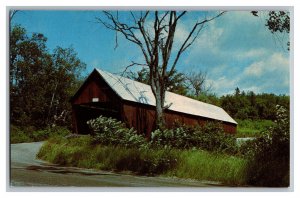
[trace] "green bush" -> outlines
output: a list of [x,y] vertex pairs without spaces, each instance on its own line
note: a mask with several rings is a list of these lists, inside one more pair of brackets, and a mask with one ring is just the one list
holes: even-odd
[[165,148],[188,149],[194,148],[217,152],[236,153],[236,143],[234,136],[229,134],[224,133],[223,128],[220,123],[210,122],[201,127],[199,126],[189,126],[175,122],[175,127],[172,129],[167,129],[163,130],[157,129],[151,133],[150,142],[148,142],[143,136],[138,134],[133,128],[130,129],[126,128],[125,124],[114,119],[101,116],[97,118],[89,121],[87,123],[92,130],[92,134],[94,143],[105,145],[116,145],[128,148],[146,148],[150,147],[155,148]]
[[127,148],[138,148],[148,144],[145,138],[141,135],[137,134],[137,132],[132,128],[130,129],[126,128],[125,124],[120,121],[116,121],[118,120],[101,116],[100,117],[90,120],[87,122],[88,126],[92,129],[92,134],[94,142],[94,143],[98,143],[104,145],[116,145],[123,146]]
[[152,146],[161,147],[168,147],[180,149],[189,149],[194,148],[206,150],[211,151],[232,153],[236,153],[236,143],[234,136],[229,134],[224,133],[222,126],[218,123],[213,122],[209,122],[202,126],[188,126],[177,123],[174,129],[159,130],[155,130],[151,135],[151,142],[150,142]]
[[247,177],[247,182],[251,185],[257,186],[280,187],[285,187],[289,186],[290,157],[290,153],[289,149],[290,145],[289,126],[289,115],[287,111],[282,107],[277,107],[277,114],[276,116],[275,125],[272,127],[259,138],[246,144],[241,148],[244,153],[249,160],[248,170]]

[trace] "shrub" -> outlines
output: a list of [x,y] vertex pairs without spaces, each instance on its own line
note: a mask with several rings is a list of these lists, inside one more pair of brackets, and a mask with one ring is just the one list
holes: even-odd
[[173,129],[159,130],[155,130],[151,135],[151,142],[150,142],[152,146],[165,147],[169,147],[181,149],[188,149],[195,148],[202,149],[210,151],[222,152],[235,153],[236,151],[236,145],[234,136],[224,133],[222,126],[218,123],[210,122],[205,125],[201,127],[199,126],[188,126],[176,123],[177,126]]
[[247,176],[247,182],[252,185],[258,186],[279,187],[285,187],[289,186],[289,167],[290,153],[289,148],[290,144],[289,129],[289,116],[286,110],[282,107],[277,107],[277,113],[275,122],[275,126],[272,127],[259,138],[244,145],[242,149],[244,153],[249,159],[248,171]]
[[90,120],[87,122],[88,126],[92,129],[92,134],[94,142],[95,143],[99,143],[103,145],[116,145],[123,146],[127,148],[131,147],[133,148],[137,148],[142,147],[147,145],[146,139],[141,135],[137,134],[137,132],[132,128],[130,129],[126,128],[125,124],[120,121],[116,121],[118,120],[101,116],[97,118]]

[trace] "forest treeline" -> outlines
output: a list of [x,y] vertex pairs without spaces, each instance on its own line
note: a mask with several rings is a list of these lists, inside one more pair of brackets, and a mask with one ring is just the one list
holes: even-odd
[[253,91],[245,92],[244,91],[240,92],[239,88],[236,88],[234,94],[222,96],[220,99],[220,104],[224,109],[226,111],[232,116],[237,119],[258,119],[275,120],[276,118],[277,105],[281,106],[288,110],[289,110],[290,101],[290,97],[285,95],[278,95],[266,93],[255,94]]
[[[85,71],[86,65],[79,58],[74,48],[70,47],[64,48],[58,46],[51,52],[47,47],[47,39],[42,33],[33,33],[29,34],[24,27],[17,25],[10,29],[9,77],[10,93],[10,121],[13,125],[26,127],[31,126],[38,128],[44,128],[48,126],[57,125],[71,127],[71,107],[69,100],[77,90],[83,81],[82,73]],[[280,105],[289,110],[289,96],[264,93],[257,94],[251,91],[247,92],[241,91],[237,88],[230,94],[219,97],[212,93],[211,86],[206,84],[206,72],[181,73],[176,71],[170,75],[170,79],[166,79],[168,90],[179,94],[222,107],[227,112],[235,119],[263,119],[274,120],[276,116],[276,105]],[[126,73],[127,77],[147,84],[149,80],[147,70],[143,69],[136,73]]]

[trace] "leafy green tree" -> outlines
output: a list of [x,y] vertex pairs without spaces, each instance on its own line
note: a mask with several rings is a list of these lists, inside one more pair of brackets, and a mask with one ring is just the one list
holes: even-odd
[[229,114],[235,118],[240,119],[261,119],[276,120],[276,105],[280,105],[289,110],[289,96],[263,93],[261,94],[256,94],[252,91],[245,93],[243,90],[241,93],[239,89],[235,89],[235,93],[231,95],[229,94],[220,98],[220,104]]
[[9,69],[10,75],[10,117],[11,123],[20,126],[33,126],[41,128],[54,123],[62,117],[63,124],[67,124],[67,115],[70,114],[70,108],[68,102],[74,91],[74,87],[78,86],[77,82],[80,76],[81,71],[85,68],[85,64],[79,60],[76,53],[73,48],[67,48],[65,49],[58,47],[54,50],[53,54],[50,54],[46,46],[47,39],[43,34],[35,33],[29,35],[23,27],[18,25],[11,28],[10,37],[10,57],[9,61],[10,65]]
[[72,96],[79,86],[78,80],[80,83],[81,75],[81,71],[85,69],[86,65],[80,61],[74,48],[65,48],[57,47],[54,51],[52,55],[52,65],[51,70],[48,75],[52,77],[49,79],[49,83],[50,87],[48,89],[48,102],[50,98],[51,99],[49,103],[48,119],[47,117],[48,124],[55,124],[59,123],[64,124],[70,121],[70,114],[71,109],[69,101],[70,97]]
[[46,38],[41,34],[34,33],[30,37],[26,34],[26,30],[20,26],[16,26],[11,30],[10,45],[10,92],[11,122],[18,124],[30,125],[32,121],[38,121],[40,122],[45,119],[45,107],[41,96],[45,94],[45,90],[42,85],[46,83],[43,72],[42,71],[51,64],[51,58],[46,49]]

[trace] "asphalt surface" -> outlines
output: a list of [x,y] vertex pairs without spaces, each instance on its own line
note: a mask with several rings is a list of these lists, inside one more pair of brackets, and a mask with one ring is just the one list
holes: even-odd
[[78,168],[74,167],[63,167],[49,163],[36,159],[36,155],[43,143],[40,142],[31,143],[11,144],[10,179],[10,188],[12,189],[20,187],[91,187],[207,187],[220,186],[216,183],[210,182],[173,178],[163,177],[154,177],[138,176],[130,174],[112,172]]

